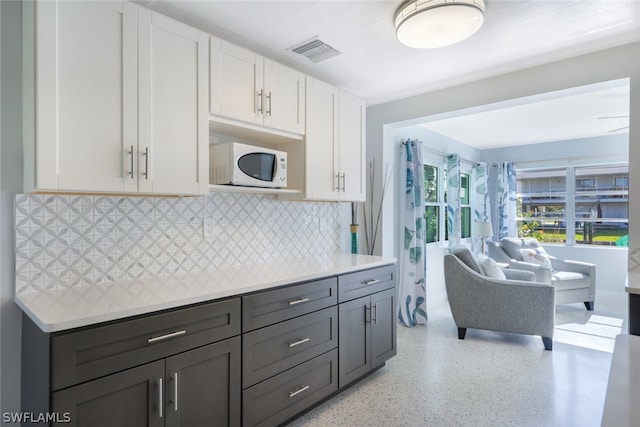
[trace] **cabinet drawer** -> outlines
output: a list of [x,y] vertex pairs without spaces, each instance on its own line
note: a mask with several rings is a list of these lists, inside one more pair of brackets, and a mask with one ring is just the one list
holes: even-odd
[[236,335],[240,334],[240,299],[236,298],[177,310],[65,334],[55,335],[52,339],[52,389],[56,390],[188,350]]
[[338,319],[336,306],[329,308],[254,331],[243,334],[243,388],[253,385],[336,347],[338,342],[337,331]]
[[262,292],[243,297],[243,332],[249,331],[299,316],[337,304],[337,277],[330,278],[299,284],[284,288]]
[[396,269],[395,265],[381,267],[339,276],[338,281],[338,298],[339,302],[343,302],[395,287],[396,281]]
[[337,390],[337,350],[333,350],[248,389],[243,392],[243,426],[271,426],[278,425],[296,415],[320,400]]

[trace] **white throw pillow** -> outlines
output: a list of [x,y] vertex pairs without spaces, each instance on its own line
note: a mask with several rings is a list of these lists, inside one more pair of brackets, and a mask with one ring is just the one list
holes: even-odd
[[493,259],[483,254],[479,254],[478,257],[481,266],[484,272],[485,276],[492,278],[503,279],[507,279],[503,271]]
[[548,255],[545,250],[541,246],[536,248],[527,248],[521,249],[521,253],[523,258],[523,261],[531,263],[537,264],[550,270],[552,270],[552,266]]

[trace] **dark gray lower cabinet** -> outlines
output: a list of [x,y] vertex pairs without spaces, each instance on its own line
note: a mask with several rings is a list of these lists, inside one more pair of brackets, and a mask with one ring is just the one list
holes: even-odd
[[131,427],[148,426],[152,427],[203,426],[240,426],[240,337],[234,338],[209,345],[158,361],[150,363],[96,380],[53,393],[53,411],[62,414],[69,414],[70,426],[103,427]]
[[243,426],[273,426],[278,425],[298,414],[322,399],[337,391],[338,387],[337,372],[338,372],[337,349],[324,354],[299,365],[243,391]]
[[107,427],[117,426],[122,427],[138,427],[142,426],[159,427],[164,426],[164,420],[158,416],[159,392],[158,385],[158,379],[164,376],[164,361],[158,361],[134,368],[96,380],[53,393],[53,412],[69,420],[68,426],[74,427],[78,426]]
[[396,288],[384,291],[339,304],[339,386],[343,387],[356,380],[382,364],[396,354]]

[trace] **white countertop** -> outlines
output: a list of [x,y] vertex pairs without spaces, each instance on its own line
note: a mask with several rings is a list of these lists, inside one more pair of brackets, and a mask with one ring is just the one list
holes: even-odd
[[640,407],[637,400],[640,389],[640,369],[637,361],[640,357],[640,336],[630,335],[618,335],[616,339],[609,376],[601,427],[633,427],[640,426]]
[[394,263],[396,259],[373,256],[344,254],[322,259],[299,259],[263,264],[228,267],[196,273],[154,277],[95,285],[21,294],[16,296],[15,301],[27,315],[45,332],[55,332],[186,305],[238,295],[288,284],[358,271]]
[[625,287],[627,292],[631,294],[640,294],[640,272],[628,272],[627,279],[626,287]]

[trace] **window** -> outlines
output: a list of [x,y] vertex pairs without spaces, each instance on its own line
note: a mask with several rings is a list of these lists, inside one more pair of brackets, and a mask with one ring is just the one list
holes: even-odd
[[[628,233],[628,166],[622,166],[616,167],[601,167],[575,168],[576,184],[575,207],[575,243],[580,244],[607,245],[622,245]],[[585,180],[584,176],[589,176],[594,185],[588,189],[578,187],[578,182]]]
[[566,205],[566,170],[562,169],[540,171],[517,171],[517,193],[518,203],[517,207],[518,219],[518,236],[523,237],[533,237],[543,242],[566,243],[566,223],[565,219]]
[[471,217],[470,194],[470,181],[469,174],[461,173],[460,178],[461,176],[460,193],[461,217],[461,238],[467,238],[471,237]]
[[596,167],[570,167],[559,169],[536,171],[518,171],[517,176],[518,210],[518,233],[520,237],[534,237],[543,242],[552,243],[586,244],[620,246],[628,246],[628,165],[620,166],[603,165]]
[[436,242],[440,240],[440,214],[441,210],[440,195],[440,190],[441,186],[439,178],[439,167],[424,164],[425,194],[425,213],[426,243]]
[[618,177],[614,177],[614,186],[617,187],[629,187],[629,181],[628,176],[616,176]]

